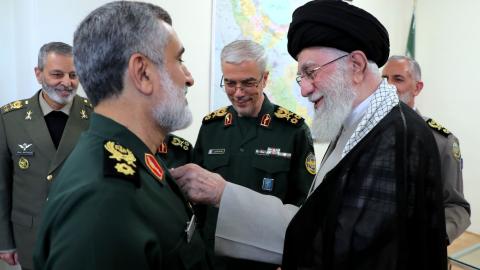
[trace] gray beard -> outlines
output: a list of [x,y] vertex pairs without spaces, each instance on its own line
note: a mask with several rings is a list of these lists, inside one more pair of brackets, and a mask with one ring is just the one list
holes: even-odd
[[167,72],[165,72],[161,82],[163,86],[163,90],[166,94],[166,99],[160,104],[153,108],[153,115],[158,125],[168,133],[188,127],[192,121],[192,114],[183,96],[186,92],[185,89],[175,86],[170,76]]
[[[42,88],[48,96],[51,99],[57,103],[60,104],[64,105],[70,103],[73,99],[76,93],[76,89],[72,87],[67,87],[61,86],[53,87],[42,81],[41,86],[42,84]],[[65,98],[60,96],[56,91],[58,90],[62,90],[63,88],[67,88],[67,90],[71,91],[71,94],[67,97]]]
[[318,97],[323,95],[323,103],[320,108],[316,110],[312,124],[312,133],[316,141],[320,143],[329,143],[337,136],[344,122],[351,112],[353,102],[356,97],[354,89],[349,79],[345,77],[345,72],[340,66],[335,73],[323,82],[323,87],[309,96],[309,100],[316,100]]

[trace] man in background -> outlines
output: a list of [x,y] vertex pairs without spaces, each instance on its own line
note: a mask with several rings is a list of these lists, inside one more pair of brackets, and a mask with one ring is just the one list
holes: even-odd
[[61,166],[74,147],[81,132],[88,128],[92,106],[88,100],[77,95],[78,80],[74,65],[71,46],[61,42],[50,42],[41,47],[38,56],[38,64],[34,71],[37,79],[42,88],[29,99],[15,101],[1,107],[0,124],[0,258],[11,265],[21,264],[23,269],[33,269],[32,254],[35,242],[37,229],[42,216],[43,209],[50,185],[55,180]]
[[[463,187],[462,166],[463,162],[460,151],[459,142],[455,135],[429,117],[422,116],[431,129],[437,144],[440,155],[442,172],[443,198],[445,210],[446,229],[449,243],[451,243],[467,229],[470,224],[470,205],[465,199],[463,193]],[[419,95],[423,88],[424,84],[421,78],[421,70],[417,61],[405,56],[394,55],[389,58],[382,71],[382,76],[388,80],[389,84],[395,85],[400,99],[402,101],[419,113],[415,106],[415,98]]]
[[[221,67],[223,74],[221,84],[232,105],[221,108],[204,117],[194,149],[194,162],[206,169],[219,174],[231,182],[261,193],[275,196],[286,204],[301,205],[306,197],[316,170],[314,150],[309,128],[302,117],[282,107],[272,103],[264,93],[268,78],[267,60],[264,48],[259,44],[250,40],[237,40],[225,46],[221,53]],[[215,269],[276,269],[276,265],[217,256],[215,262]],[[208,207],[206,211],[206,220],[203,230],[207,243],[213,252],[218,208]]]
[[171,16],[163,9],[153,4],[140,2],[116,1],[104,5],[91,12],[80,24],[74,34],[74,50],[75,64],[81,83],[94,106],[89,129],[84,133],[62,169],[50,192],[34,255],[35,269],[63,270],[88,269],[144,270],[163,269],[209,269],[209,264],[203,242],[195,226],[196,219],[191,208],[166,168],[156,155],[157,151],[167,134],[188,126],[192,118],[185,95],[185,89],[194,83],[190,73],[183,63],[182,57],[185,50],[172,26]]

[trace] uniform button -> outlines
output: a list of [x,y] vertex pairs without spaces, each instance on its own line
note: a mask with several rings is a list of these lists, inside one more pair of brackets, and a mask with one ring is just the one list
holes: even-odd
[[54,178],[53,177],[50,173],[50,175],[48,175],[46,179],[49,181],[50,181]]
[[242,148],[240,148],[240,152],[244,152],[244,149]]

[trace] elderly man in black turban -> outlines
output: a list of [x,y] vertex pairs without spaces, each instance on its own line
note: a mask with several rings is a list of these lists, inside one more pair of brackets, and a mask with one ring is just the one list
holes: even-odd
[[288,51],[298,62],[298,82],[303,96],[313,103],[316,112],[311,131],[318,141],[330,143],[310,191],[309,197],[300,208],[290,205],[284,205],[277,198],[257,193],[226,181],[218,175],[202,170],[192,164],[171,172],[191,201],[219,206],[215,247],[218,254],[282,264],[282,269],[362,269],[369,270],[402,269],[446,269],[446,242],[445,223],[442,206],[439,158],[433,136],[421,118],[405,104],[399,101],[395,87],[382,80],[379,69],[387,60],[389,53],[389,40],[387,31],[377,19],[366,11],[341,1],[312,1],[294,11],[288,35]]

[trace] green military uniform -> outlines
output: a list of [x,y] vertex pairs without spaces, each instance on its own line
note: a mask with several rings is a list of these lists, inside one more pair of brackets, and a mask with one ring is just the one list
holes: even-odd
[[92,108],[88,100],[78,96],[74,97],[70,113],[57,150],[54,146],[39,103],[39,92],[29,99],[15,101],[1,107],[0,126],[0,251],[16,249],[21,263],[24,268],[32,269],[32,255],[37,228],[40,222],[43,208],[51,182],[55,180],[60,167],[75,145],[81,132],[87,129]]
[[164,140],[163,144],[159,148],[157,153],[162,160],[166,163],[167,168],[175,168],[186,164],[192,162],[193,152],[193,148],[191,144],[186,140],[180,137],[173,134],[169,134]]
[[[228,181],[244,186],[261,193],[276,196],[287,204],[301,205],[305,199],[316,172],[314,149],[310,131],[303,118],[283,108],[272,104],[266,96],[257,118],[238,117],[238,115],[232,106],[220,109],[204,117],[194,150],[194,162],[210,171],[218,173]],[[274,265],[237,259],[217,257],[215,261],[217,269],[277,269]],[[203,230],[208,245],[213,249],[216,223],[218,209],[213,207],[207,207],[205,224]]]
[[445,128],[432,119],[424,117],[428,126],[433,130],[433,134],[440,154],[442,175],[443,199],[445,210],[446,231],[448,238],[448,242],[451,243],[467,229],[470,224],[470,205],[464,197],[463,192],[462,159],[460,149],[459,142],[456,136]]
[[50,192],[34,255],[35,269],[113,269],[117,270],[170,269],[209,269],[203,241],[193,226],[188,227],[187,222],[191,221],[193,216],[191,208],[167,170],[137,136],[123,126],[110,119],[93,113],[89,130],[83,134],[59,175]]

